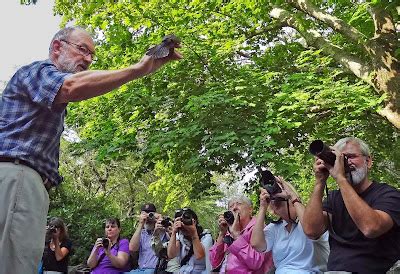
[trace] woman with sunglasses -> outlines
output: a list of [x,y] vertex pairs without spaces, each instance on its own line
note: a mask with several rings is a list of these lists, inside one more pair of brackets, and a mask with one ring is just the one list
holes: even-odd
[[68,265],[70,250],[71,252],[72,242],[68,238],[67,228],[61,218],[54,217],[49,221],[46,232],[46,238],[45,247],[42,259],[43,267],[43,274],[55,274],[68,273]]
[[87,265],[92,269],[91,274],[119,274],[129,270],[128,266],[129,254],[129,243],[128,239],[120,239],[121,226],[119,219],[115,218],[111,218],[106,220],[105,225],[105,237],[97,239],[90,255],[87,261]]
[[[261,189],[260,198],[260,207],[251,238],[251,244],[258,252],[272,251],[273,260],[276,268],[276,274],[287,273],[296,273],[300,274],[311,273],[320,273],[326,270],[326,265],[329,252],[328,237],[327,233],[323,234],[318,240],[311,240],[304,234],[302,226],[304,212],[305,208],[293,186],[286,182],[280,177],[274,177],[281,189],[280,193],[270,194],[265,188]],[[276,215],[280,218],[277,222],[272,222],[264,228],[264,223],[265,217],[268,207]]]

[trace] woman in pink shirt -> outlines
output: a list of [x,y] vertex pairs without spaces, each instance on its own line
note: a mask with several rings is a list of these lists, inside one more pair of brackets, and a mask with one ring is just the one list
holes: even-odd
[[231,199],[228,204],[229,210],[233,213],[234,219],[232,224],[229,224],[221,214],[218,221],[220,231],[217,240],[210,250],[210,258],[211,264],[214,269],[218,269],[222,273],[233,273],[237,274],[244,273],[265,273],[273,266],[271,253],[261,253],[256,251],[250,244],[251,235],[256,219],[252,217],[252,203],[246,196],[239,196]]

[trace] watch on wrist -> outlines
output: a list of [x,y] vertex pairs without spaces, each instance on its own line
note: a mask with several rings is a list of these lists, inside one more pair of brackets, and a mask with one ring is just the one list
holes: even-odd
[[293,205],[297,202],[301,204],[301,200],[297,197],[296,198],[291,201],[291,202]]

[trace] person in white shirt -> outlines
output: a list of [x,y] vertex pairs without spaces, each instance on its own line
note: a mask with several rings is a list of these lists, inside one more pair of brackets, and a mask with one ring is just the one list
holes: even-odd
[[[260,198],[260,209],[257,216],[257,220],[252,232],[251,244],[256,250],[265,252],[272,251],[273,260],[276,268],[276,274],[287,273],[295,273],[299,274],[306,273],[319,273],[325,271],[329,253],[328,234],[324,233],[318,240],[311,240],[304,234],[302,226],[304,209],[305,208],[300,199],[293,186],[286,182],[281,177],[275,177],[277,184],[281,187],[281,192],[274,194],[269,193],[265,188],[261,189]],[[279,221],[270,223],[264,229],[264,218],[269,206],[273,213],[280,217]]]

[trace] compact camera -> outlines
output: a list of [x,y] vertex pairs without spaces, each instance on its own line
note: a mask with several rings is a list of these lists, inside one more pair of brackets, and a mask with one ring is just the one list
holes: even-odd
[[102,238],[102,244],[104,249],[108,249],[108,248],[110,244],[110,240],[107,238]]

